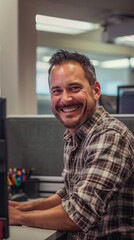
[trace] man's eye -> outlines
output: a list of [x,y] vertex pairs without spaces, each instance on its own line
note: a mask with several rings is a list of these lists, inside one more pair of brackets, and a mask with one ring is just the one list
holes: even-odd
[[62,94],[60,93],[63,92],[59,89],[55,89],[51,91],[51,94],[56,95]]
[[71,89],[72,92],[79,92],[80,91],[80,87],[78,86],[72,86]]

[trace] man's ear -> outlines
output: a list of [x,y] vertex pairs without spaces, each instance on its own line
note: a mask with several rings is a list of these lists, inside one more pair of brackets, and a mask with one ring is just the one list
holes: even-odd
[[100,96],[100,85],[98,81],[96,81],[93,87],[94,95],[94,96],[97,102],[99,100]]

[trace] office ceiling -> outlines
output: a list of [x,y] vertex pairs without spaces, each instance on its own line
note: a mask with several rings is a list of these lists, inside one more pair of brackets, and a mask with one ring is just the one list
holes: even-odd
[[[105,29],[105,27],[109,27],[114,25],[127,23],[132,22],[134,22],[134,0],[117,0],[113,1],[109,0],[38,0],[38,14],[40,14],[58,17],[73,19],[92,22],[95,23],[99,23],[101,29]],[[47,54],[52,53],[49,48],[39,48],[37,51],[37,58],[39,59],[43,54]],[[56,34],[52,34],[51,33],[50,38],[56,39],[57,35]],[[78,38],[82,36],[83,35],[77,35]]]
[[[118,18],[118,14],[125,15],[130,15],[130,19],[131,19],[133,15],[134,18],[134,1],[132,0],[117,0],[113,1],[109,0],[39,0],[38,8],[40,13],[47,13],[53,15],[53,16],[76,19],[94,22],[94,23],[98,23],[102,24],[106,21],[114,21]],[[126,17],[121,16],[121,20],[127,20],[127,17]]]

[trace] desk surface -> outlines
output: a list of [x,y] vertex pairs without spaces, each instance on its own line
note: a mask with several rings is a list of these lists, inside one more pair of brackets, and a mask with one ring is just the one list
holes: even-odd
[[48,230],[44,229],[34,228],[23,226],[10,226],[9,233],[10,231],[10,237],[7,239],[12,240],[30,240],[28,239],[37,240],[56,240],[65,239],[65,233],[59,232],[60,231]]

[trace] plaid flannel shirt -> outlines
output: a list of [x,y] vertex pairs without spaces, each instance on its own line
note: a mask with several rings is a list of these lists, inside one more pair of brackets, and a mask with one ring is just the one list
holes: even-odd
[[83,240],[89,240],[98,239],[104,236],[109,236],[114,233],[121,233],[121,239],[134,239],[134,138],[132,134],[123,123],[112,117],[105,111],[103,107],[98,107],[94,115],[85,122],[77,131],[73,138],[68,129],[65,133],[64,140],[65,140],[64,151],[64,168],[63,170],[64,186],[56,192],[62,197],[62,204],[69,217],[80,227],[81,231],[68,233],[68,239]]

